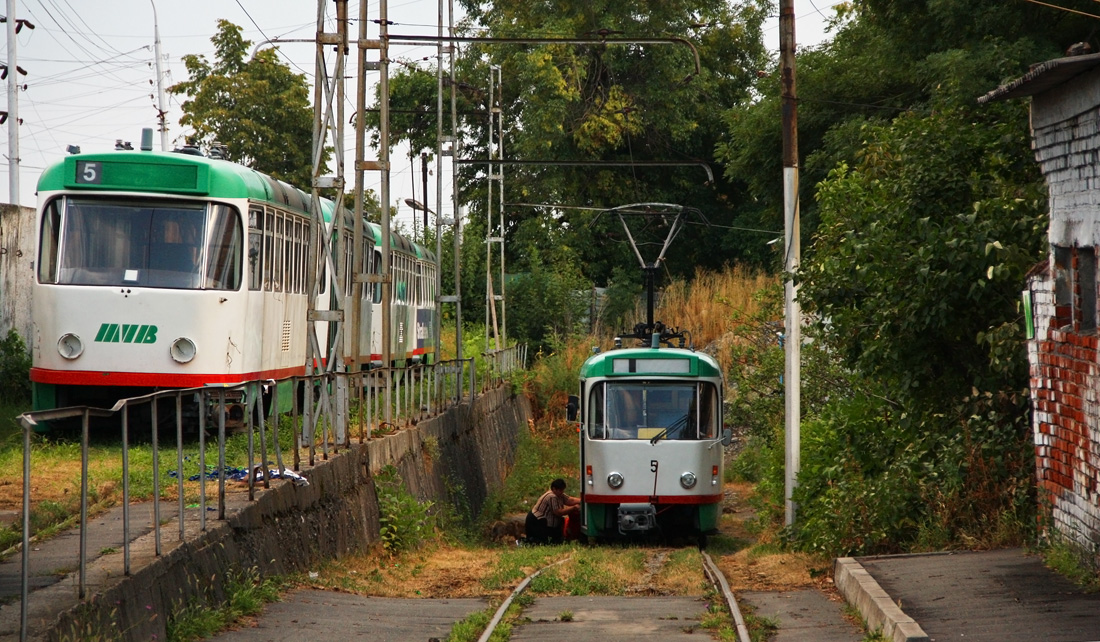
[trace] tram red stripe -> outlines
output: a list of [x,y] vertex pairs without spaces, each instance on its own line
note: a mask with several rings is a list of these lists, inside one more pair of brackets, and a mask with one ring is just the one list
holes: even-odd
[[249,381],[265,379],[276,379],[305,374],[305,369],[302,365],[293,367],[230,375],[220,374],[181,374],[159,373],[84,371],[61,371],[38,368],[31,368],[30,379],[37,383],[67,385],[124,386],[186,388],[214,384],[237,384]]
[[707,495],[667,495],[654,497],[635,495],[600,495],[588,493],[581,496],[586,503],[603,504],[644,503],[667,504],[711,504],[721,502],[723,494]]

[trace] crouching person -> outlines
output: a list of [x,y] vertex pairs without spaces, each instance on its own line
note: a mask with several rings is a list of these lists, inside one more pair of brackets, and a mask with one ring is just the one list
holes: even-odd
[[580,499],[564,494],[566,484],[563,479],[557,478],[550,485],[550,489],[541,496],[532,509],[527,515],[525,524],[526,542],[530,544],[560,544],[563,540],[563,524],[565,516],[570,516],[575,520],[579,514]]

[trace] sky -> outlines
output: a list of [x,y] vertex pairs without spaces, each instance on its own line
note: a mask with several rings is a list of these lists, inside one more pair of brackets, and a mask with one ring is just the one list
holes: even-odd
[[[119,139],[139,146],[142,128],[156,127],[157,101],[154,25],[159,32],[164,87],[188,79],[182,56],[200,53],[213,60],[212,35],[222,17],[243,28],[243,36],[255,44],[267,40],[313,39],[317,28],[317,2],[298,0],[15,0],[15,17],[35,24],[16,35],[16,63],[28,73],[19,76],[22,87],[18,96],[19,128],[19,202],[27,207],[36,205],[35,186],[41,170],[63,158],[68,145],[78,145],[83,152],[109,151]],[[419,158],[410,163],[406,149],[391,149],[391,203],[398,207],[397,221],[409,228],[413,212],[404,202],[407,197],[424,202]],[[439,0],[389,0],[388,11],[392,34],[436,35]],[[800,46],[816,45],[828,36],[823,30],[826,16],[831,16],[834,0],[795,0],[796,36]],[[310,43],[285,43],[279,47],[282,60],[313,83],[316,48]],[[0,199],[11,203],[9,121],[1,126]],[[418,46],[392,45],[391,58],[413,64],[428,65],[436,52],[435,44]],[[169,147],[181,144],[186,131],[178,124],[183,97],[166,95]],[[347,125],[345,151],[348,181],[352,180],[350,164],[354,159],[354,129]],[[445,162],[442,169],[444,184],[444,216],[450,217],[450,165]],[[349,58],[348,115],[354,111],[354,48]],[[778,49],[778,20],[772,20],[763,34],[771,49]],[[435,211],[435,162],[431,162],[427,201]],[[379,192],[379,173],[366,172],[366,186]],[[379,16],[379,0],[370,0],[367,13],[373,20]],[[0,59],[8,60],[6,25],[1,27],[5,43]],[[359,2],[350,0],[349,15],[357,17]],[[331,20],[334,2],[325,0],[324,5]],[[371,24],[367,36],[377,38],[377,25]],[[7,80],[0,103],[8,105]],[[378,151],[367,149],[367,159],[378,158]],[[154,134],[154,149],[160,149],[160,134]],[[353,37],[359,32],[355,21],[350,28]]]

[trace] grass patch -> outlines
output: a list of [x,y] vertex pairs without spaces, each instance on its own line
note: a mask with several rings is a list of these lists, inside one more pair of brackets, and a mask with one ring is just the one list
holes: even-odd
[[258,614],[266,603],[277,601],[284,586],[282,578],[259,579],[258,571],[254,568],[240,573],[230,573],[226,578],[225,601],[215,603],[212,596],[207,600],[196,600],[180,609],[170,616],[167,623],[167,638],[169,642],[188,642],[208,638],[242,618]]
[[1100,577],[1096,566],[1080,547],[1059,536],[1051,539],[1048,543],[1041,547],[1040,552],[1046,565],[1053,570],[1068,579],[1087,592],[1092,593],[1100,591]]

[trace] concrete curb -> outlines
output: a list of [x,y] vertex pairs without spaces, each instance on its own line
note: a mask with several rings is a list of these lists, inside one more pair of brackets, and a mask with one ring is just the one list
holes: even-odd
[[929,637],[913,619],[905,614],[856,559],[848,557],[835,559],[834,568],[834,583],[847,601],[858,609],[870,630],[880,629],[886,637],[896,642],[929,642]]

